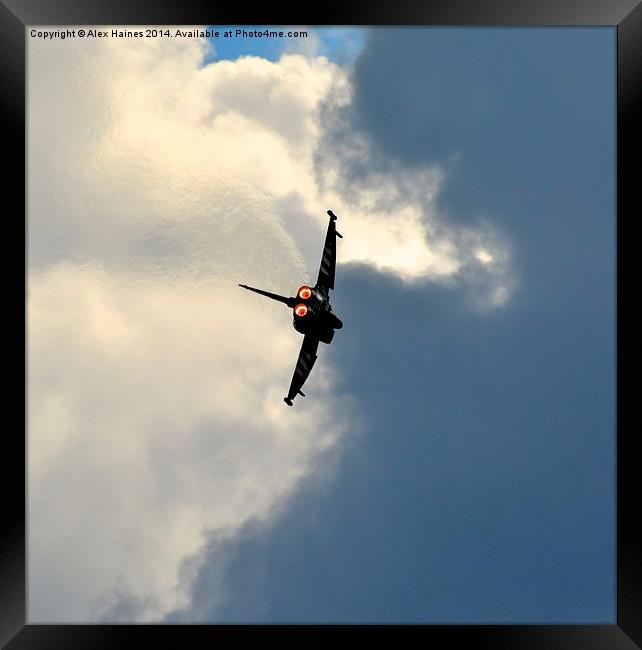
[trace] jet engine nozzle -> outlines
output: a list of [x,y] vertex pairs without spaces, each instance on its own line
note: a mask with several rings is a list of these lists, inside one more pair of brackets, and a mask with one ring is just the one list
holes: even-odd
[[312,290],[309,286],[305,285],[301,287],[300,287],[297,293],[298,297],[304,300],[305,300],[309,299],[312,295]]
[[307,306],[305,304],[301,303],[294,307],[294,312],[297,317],[304,317],[308,314],[309,310]]

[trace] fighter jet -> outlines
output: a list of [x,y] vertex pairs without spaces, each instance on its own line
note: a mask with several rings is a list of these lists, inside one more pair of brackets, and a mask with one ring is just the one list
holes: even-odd
[[304,285],[299,288],[295,297],[286,297],[240,284],[241,287],[285,304],[293,310],[293,325],[295,330],[304,335],[303,341],[289,390],[284,400],[290,407],[296,395],[306,396],[301,390],[317,358],[317,350],[319,342],[330,344],[334,336],[335,330],[343,328],[343,324],[330,307],[329,289],[334,289],[336,261],[336,238],[343,236],[336,230],[335,223],[337,218],[332,211],[328,210],[329,220],[320,267],[315,287]]

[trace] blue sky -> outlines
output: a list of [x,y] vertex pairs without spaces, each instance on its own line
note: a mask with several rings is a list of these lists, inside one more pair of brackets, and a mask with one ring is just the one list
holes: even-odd
[[[363,48],[365,34],[363,29],[347,27],[328,27],[258,26],[219,25],[209,27],[222,33],[220,37],[209,39],[215,48],[208,57],[207,62],[224,59],[235,60],[242,56],[252,55],[275,61],[284,53],[305,51],[306,47],[313,47],[318,55],[322,55],[339,64],[347,64],[353,62]],[[235,33],[238,28],[249,32],[266,30],[266,28],[272,31],[299,32],[303,31],[307,33],[306,37],[279,38],[234,36],[226,38],[222,35],[227,31]]]
[[[346,324],[327,353],[341,369],[345,389],[355,396],[365,419],[364,431],[345,448],[337,476],[320,490],[316,485],[298,496],[292,508],[268,529],[254,526],[228,551],[234,559],[226,577],[228,602],[216,620],[286,622],[614,622],[615,612],[615,436],[614,431],[615,33],[606,29],[375,29],[363,40],[352,78],[355,91],[349,122],[374,142],[377,154],[407,170],[433,161],[446,165],[450,175],[440,205],[453,222],[472,225],[484,216],[511,240],[520,285],[508,305],[483,315],[467,308],[460,291],[429,283],[414,287],[356,264],[339,269],[334,304]],[[279,47],[238,40],[217,48],[218,55],[233,58],[244,52],[274,58]],[[202,571],[194,592],[207,609],[208,568]],[[330,54],[342,44],[321,36]]]

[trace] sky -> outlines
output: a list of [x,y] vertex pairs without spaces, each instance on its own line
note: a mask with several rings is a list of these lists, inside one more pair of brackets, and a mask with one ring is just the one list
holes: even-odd
[[[212,38],[28,39],[28,117],[28,617],[31,622],[272,622],[613,623],[615,619],[615,34],[613,29],[309,28],[306,39]],[[329,207],[339,216],[338,270],[333,305],[345,326],[321,353],[302,398],[289,410],[283,403],[301,341],[286,310],[236,288],[239,281],[287,295],[316,277]]]

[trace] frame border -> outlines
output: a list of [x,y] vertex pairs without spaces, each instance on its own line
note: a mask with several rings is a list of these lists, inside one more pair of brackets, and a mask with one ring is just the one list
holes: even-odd
[[[25,135],[26,25],[107,24],[266,24],[353,25],[563,26],[616,26],[617,32],[617,288],[624,286],[623,248],[628,224],[638,215],[641,200],[639,154],[634,140],[639,131],[634,117],[642,112],[642,7],[639,0],[575,0],[562,3],[552,0],[449,0],[432,0],[414,4],[412,0],[397,0],[394,4],[373,0],[366,7],[318,4],[295,17],[287,17],[281,8],[270,5],[255,9],[250,22],[234,5],[212,6],[198,0],[158,0],[153,4],[113,0],[107,4],[97,0],[0,0],[0,74],[2,91],[0,109],[5,127],[2,139],[7,155],[5,190],[11,204],[24,211],[25,270],[23,302],[26,296],[26,149]],[[636,442],[633,427],[625,427],[623,419],[625,397],[622,376],[624,357],[624,301],[617,299],[617,585],[616,624],[610,625],[405,625],[400,627],[434,642],[461,643],[500,650],[504,648],[533,649],[572,648],[612,650],[642,648],[642,538],[636,526],[639,515]],[[21,498],[8,472],[4,472],[4,533],[0,541],[0,646],[13,650],[42,647],[87,648],[133,647],[155,643],[198,644],[223,638],[240,627],[262,641],[279,633],[309,627],[320,640],[362,634],[356,625],[119,625],[42,625],[26,623],[26,474],[25,470],[25,498]],[[15,466],[25,468],[26,425],[23,436],[12,431],[5,439],[6,458]],[[391,641],[400,631],[396,626],[379,625],[376,632]],[[26,315],[23,311],[25,329],[23,367],[26,379]],[[26,380],[24,401],[26,422]]]

